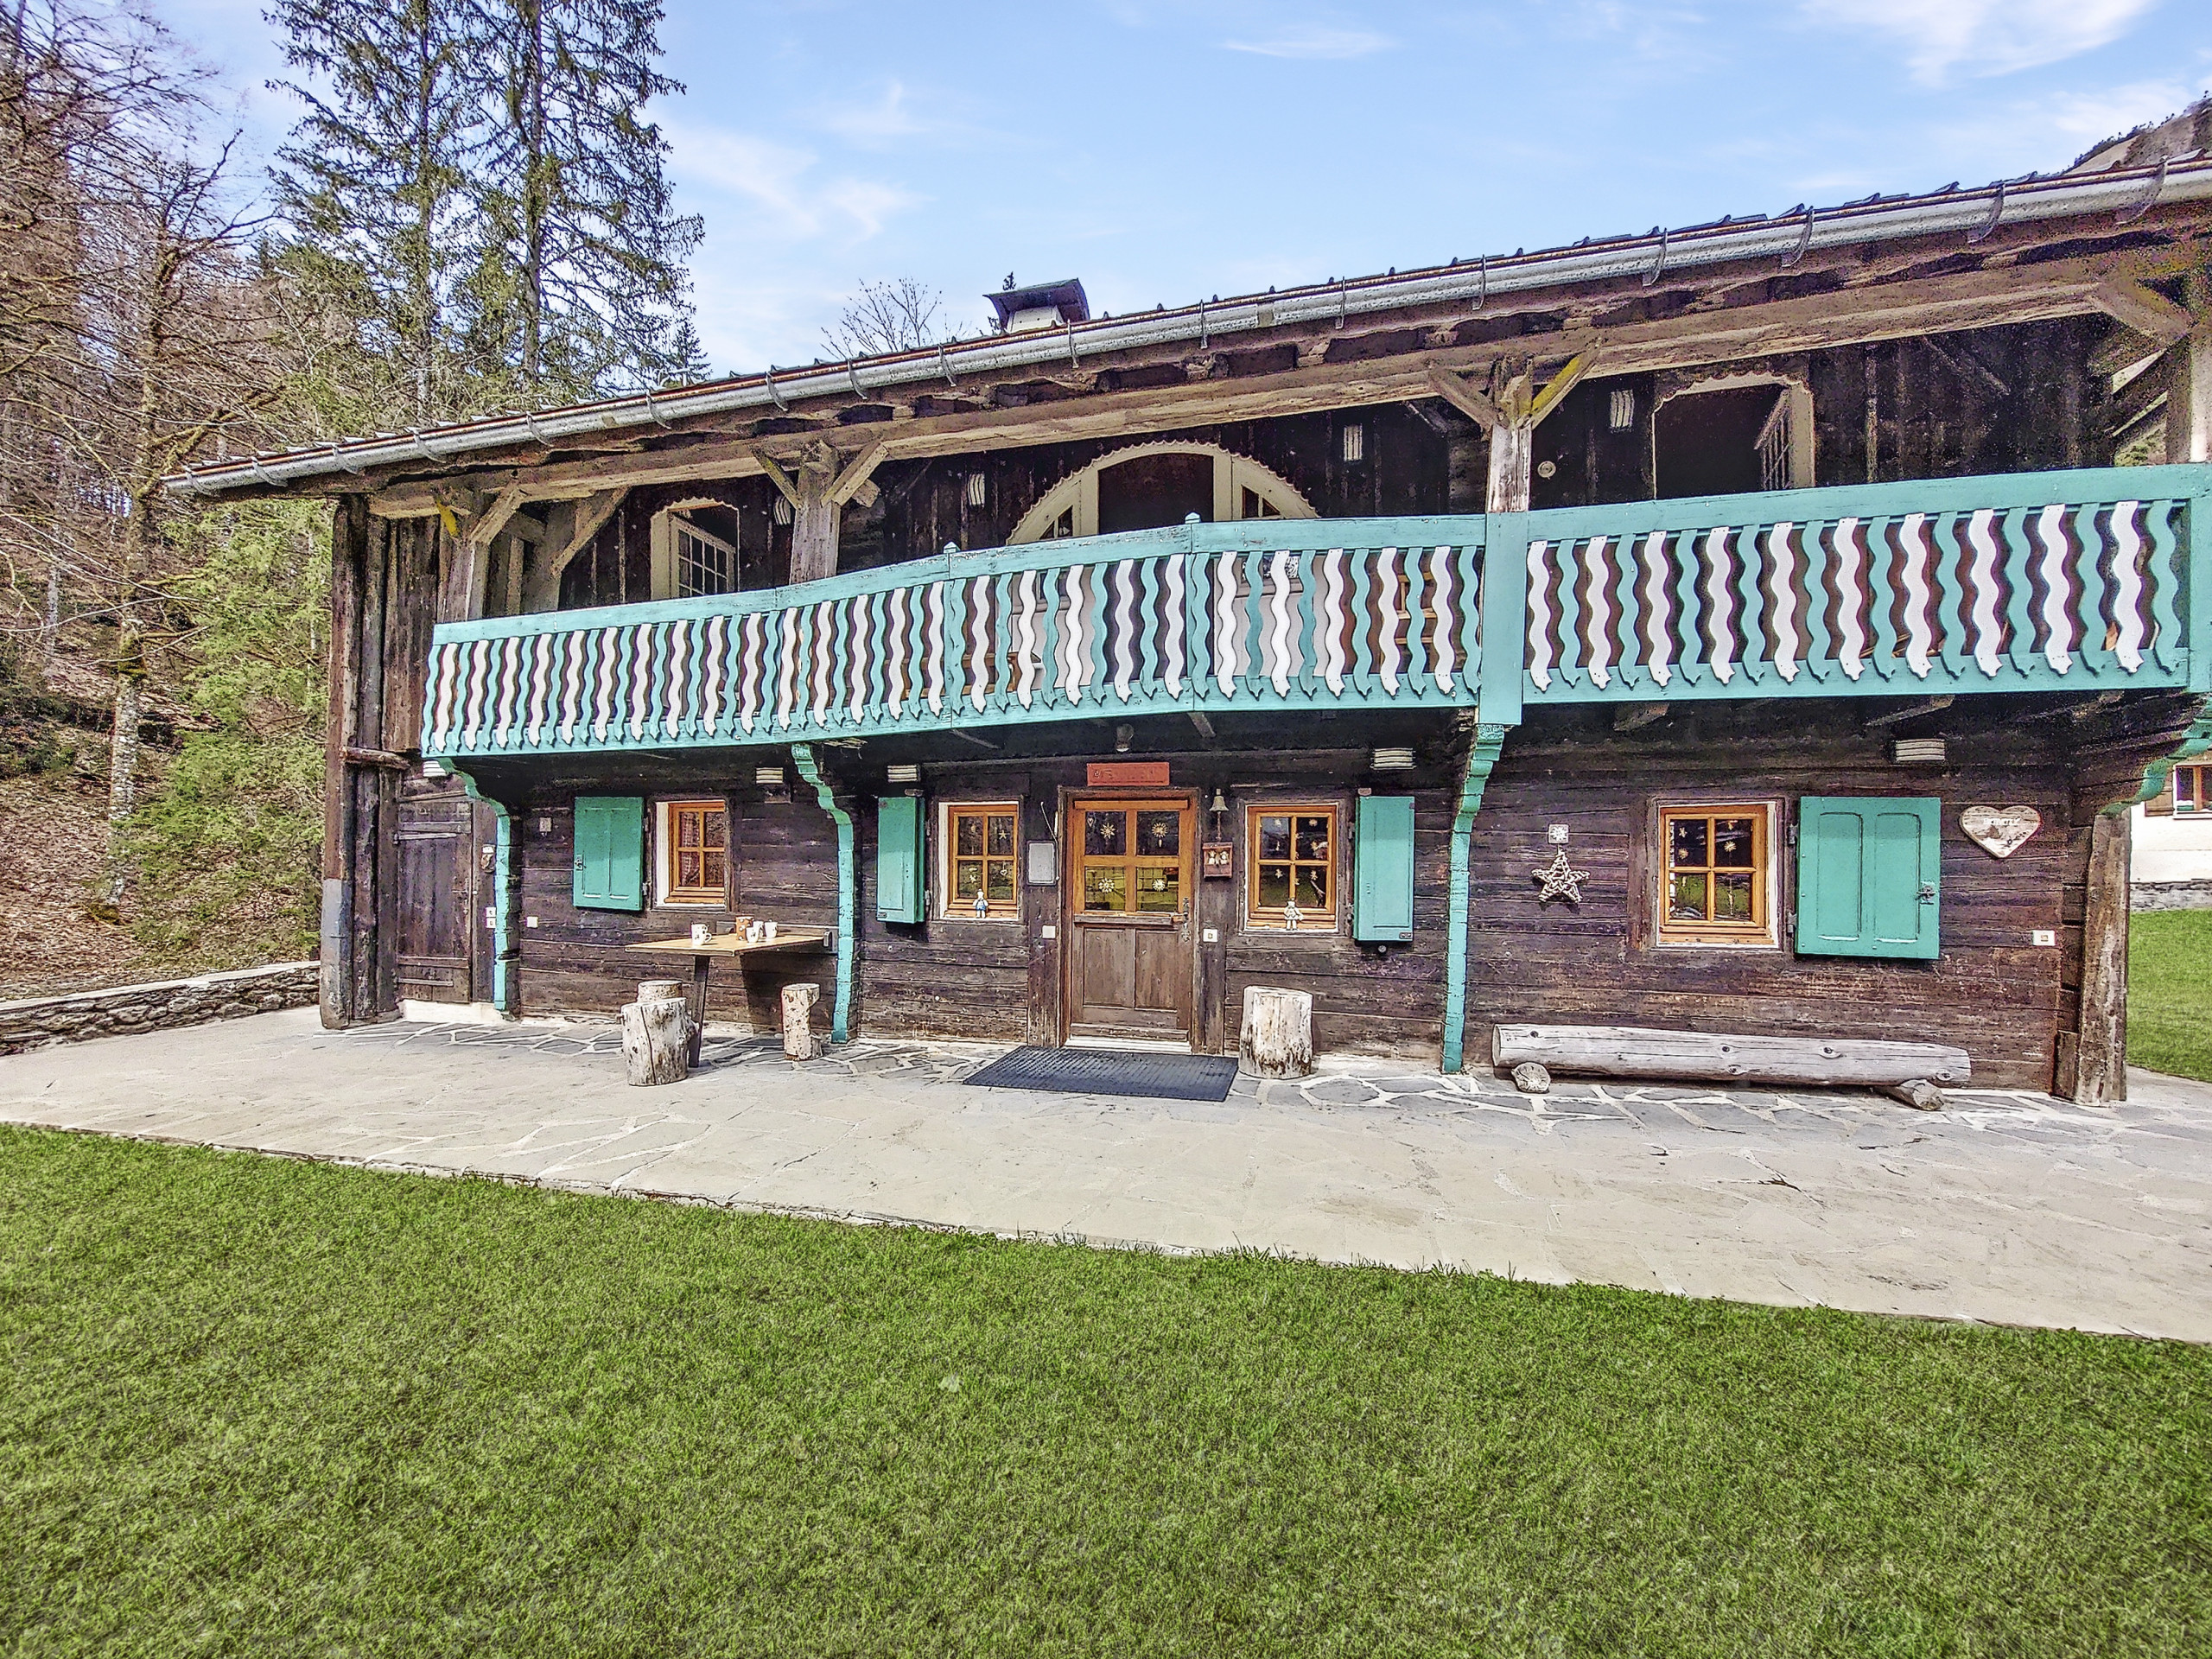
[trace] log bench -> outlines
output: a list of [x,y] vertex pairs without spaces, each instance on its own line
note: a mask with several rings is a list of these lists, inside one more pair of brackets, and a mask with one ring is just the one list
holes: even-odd
[[1877,1040],[1742,1035],[1631,1027],[1499,1024],[1493,1030],[1493,1059],[1499,1071],[1510,1071],[1523,1092],[1544,1092],[1551,1073],[1652,1081],[1688,1081],[1780,1086],[1858,1087],[1877,1090],[1925,1111],[1943,1107],[1941,1084],[1964,1085],[1970,1078],[1970,1060],[1965,1051],[1947,1046]]

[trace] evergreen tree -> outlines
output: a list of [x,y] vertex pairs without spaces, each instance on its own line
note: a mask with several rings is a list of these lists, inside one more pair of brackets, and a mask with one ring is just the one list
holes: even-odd
[[487,142],[484,203],[492,235],[474,283],[486,317],[502,317],[510,354],[531,397],[540,402],[582,397],[624,386],[697,377],[703,370],[689,319],[689,278],[683,264],[702,235],[699,219],[676,215],[663,163],[670,146],[642,111],[652,99],[683,90],[656,68],[662,10],[657,0],[474,0],[477,36],[490,48],[483,59],[495,78],[485,99],[496,123]]
[[278,202],[292,233],[276,259],[354,341],[358,362],[332,371],[327,413],[337,425],[373,429],[464,416],[500,401],[499,363],[474,354],[482,331],[468,314],[480,249],[478,164],[485,141],[476,16],[453,0],[277,0],[264,16],[283,34],[287,63],[304,73],[302,83],[274,83],[300,98],[308,109],[273,172]]

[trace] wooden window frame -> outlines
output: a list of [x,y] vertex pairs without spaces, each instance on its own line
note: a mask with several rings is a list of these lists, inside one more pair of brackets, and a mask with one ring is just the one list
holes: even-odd
[[[937,815],[938,855],[934,861],[937,893],[935,912],[942,919],[987,924],[1021,923],[1026,854],[1021,833],[1022,804],[1017,799],[939,801]],[[1010,816],[1014,821],[1014,852],[1004,861],[1013,865],[1014,898],[1004,904],[990,904],[985,915],[978,917],[970,903],[957,899],[957,865],[977,861],[959,859],[957,850],[957,823],[963,815],[986,818],[985,864],[987,885],[988,863],[995,861],[988,849],[988,818],[992,816]]]
[[[655,904],[657,907],[691,909],[728,909],[734,868],[734,848],[730,831],[733,817],[726,797],[679,796],[656,799],[653,804]],[[677,884],[677,861],[679,848],[677,822],[680,812],[715,810],[723,814],[723,881],[720,888],[683,888]]]
[[[1239,878],[1244,931],[1283,935],[1332,936],[1340,931],[1349,914],[1344,899],[1345,861],[1345,805],[1342,800],[1300,796],[1270,799],[1246,799],[1241,803],[1243,864]],[[1290,817],[1326,816],[1330,822],[1328,854],[1321,864],[1327,869],[1332,902],[1325,912],[1307,912],[1297,930],[1287,926],[1282,908],[1263,908],[1259,902],[1260,859],[1258,819],[1274,815]],[[1296,859],[1294,830],[1292,867],[1294,892],[1298,866],[1316,861]]]
[[[1649,909],[1649,939],[1660,949],[1780,950],[1780,920],[1783,909],[1782,841],[1785,829],[1782,802],[1774,798],[1721,797],[1654,801],[1650,810],[1648,871],[1643,885]],[[1668,920],[1672,871],[1670,861],[1671,824],[1680,818],[1747,817],[1755,819],[1753,870],[1754,921],[1751,924],[1671,923]],[[1700,868],[1709,875],[1713,869],[1708,845],[1708,863]]]
[[[2207,774],[2212,774],[2212,765],[2198,762],[2179,763],[2171,768],[2166,791],[2173,816],[2186,817],[2212,817],[2212,805],[2208,805],[2206,797]],[[2184,805],[2182,797],[2182,784],[2184,773],[2188,775],[2191,800]]]

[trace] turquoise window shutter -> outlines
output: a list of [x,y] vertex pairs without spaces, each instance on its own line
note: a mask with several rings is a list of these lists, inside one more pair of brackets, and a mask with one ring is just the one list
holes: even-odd
[[1355,862],[1353,933],[1361,942],[1402,943],[1413,939],[1414,874],[1414,798],[1402,796],[1364,796],[1358,798],[1354,858]]
[[881,797],[877,806],[877,880],[879,918],[887,922],[911,924],[924,922],[926,910],[925,853],[922,800],[913,796]]
[[644,908],[644,799],[638,797],[578,797],[575,802],[575,854],[572,901],[578,907],[639,912]]
[[1797,953],[1932,960],[1939,952],[1940,836],[1941,801],[1934,798],[1806,798],[1800,801],[1798,880],[1796,947]]

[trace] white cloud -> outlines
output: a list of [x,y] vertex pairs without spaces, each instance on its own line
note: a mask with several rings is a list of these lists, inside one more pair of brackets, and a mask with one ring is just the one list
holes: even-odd
[[1222,42],[1225,49],[1279,59],[1316,60],[1357,59],[1385,50],[1395,44],[1389,37],[1367,30],[1332,28],[1319,25],[1294,25],[1259,40],[1231,40]]
[[918,205],[925,199],[890,181],[852,177],[817,178],[817,157],[810,151],[728,129],[671,124],[664,129],[672,146],[671,171],[680,181],[736,199],[767,219],[773,233],[793,241],[834,236],[853,244],[877,237],[891,216]]
[[2122,34],[2158,0],[1803,0],[1805,12],[1817,22],[1891,35],[1904,47],[1904,60],[1917,79],[1932,84],[1944,82],[1956,72],[1975,77],[1996,75],[2061,60],[2109,42]]
[[918,114],[913,108],[906,87],[898,79],[887,83],[880,99],[871,104],[839,105],[824,111],[816,118],[816,125],[850,143],[865,147],[879,147],[897,140],[920,137],[944,130],[949,124]]

